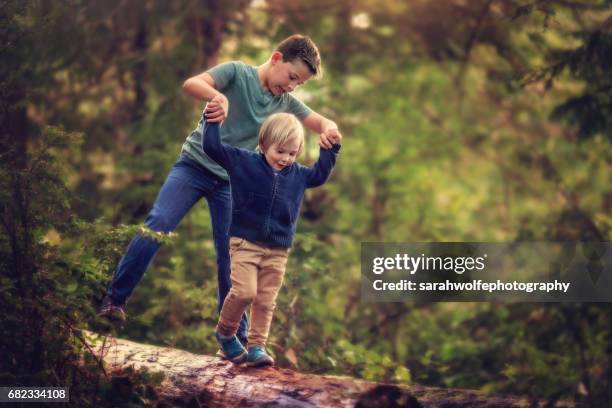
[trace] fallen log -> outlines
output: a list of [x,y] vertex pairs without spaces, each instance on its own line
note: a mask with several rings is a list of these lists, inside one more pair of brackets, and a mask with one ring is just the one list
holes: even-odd
[[572,403],[562,402],[547,406],[545,401],[533,401],[524,397],[508,396],[488,396],[474,390],[433,388],[416,385],[394,385],[377,383],[346,377],[313,375],[275,367],[251,368],[240,366],[213,356],[199,355],[176,349],[155,346],[89,333],[88,342],[96,357],[105,365],[108,376],[129,370],[144,370],[163,373],[163,379],[154,391],[156,407],[289,407],[294,408],[331,407],[354,407],[358,408],[383,407],[403,407],[407,408],[428,407],[458,408],[463,407],[573,407]]

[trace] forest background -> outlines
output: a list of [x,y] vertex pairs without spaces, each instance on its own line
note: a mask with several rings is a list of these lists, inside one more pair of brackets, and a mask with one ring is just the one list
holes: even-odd
[[[95,373],[96,361],[87,356],[91,371],[76,363],[84,350],[82,328],[96,328],[95,310],[121,254],[148,212],[188,133],[195,127],[203,106],[181,93],[183,80],[223,61],[240,60],[256,65],[265,62],[275,43],[296,31],[311,36],[321,50],[325,75],[295,93],[316,110],[337,121],[344,135],[343,154],[329,184],[306,194],[297,235],[268,344],[281,366],[314,373],[341,374],[372,380],[479,389],[492,394],[512,393],[555,400],[564,397],[595,407],[612,396],[612,324],[610,304],[367,303],[360,300],[360,242],[369,241],[402,242],[610,241],[612,223],[610,170],[612,123],[612,2],[600,0],[421,0],[412,2],[393,0],[124,1],[4,1],[0,2],[0,158],[0,266],[1,270],[0,379],[4,385],[31,384],[70,385],[81,402],[112,397]],[[215,258],[207,206],[199,202],[169,238],[129,302],[127,324],[114,334],[130,339],[213,355],[216,295]],[[309,134],[303,162],[317,159],[317,135]]]

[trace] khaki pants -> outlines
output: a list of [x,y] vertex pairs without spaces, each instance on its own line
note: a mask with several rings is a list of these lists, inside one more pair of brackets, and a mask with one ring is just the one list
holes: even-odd
[[224,301],[217,327],[217,331],[224,336],[230,336],[236,334],[241,317],[247,307],[251,305],[249,336],[249,346],[256,345],[265,346],[276,304],[275,301],[279,290],[282,284],[289,251],[285,248],[271,248],[259,245],[241,238],[230,237],[231,276],[232,287]]

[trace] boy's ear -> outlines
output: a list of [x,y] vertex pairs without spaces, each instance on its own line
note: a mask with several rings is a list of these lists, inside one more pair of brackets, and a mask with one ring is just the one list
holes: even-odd
[[283,60],[283,54],[279,51],[274,51],[271,56],[270,58],[273,63],[282,62]]

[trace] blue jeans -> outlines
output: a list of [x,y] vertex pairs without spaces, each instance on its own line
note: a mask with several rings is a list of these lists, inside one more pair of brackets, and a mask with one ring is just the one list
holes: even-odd
[[[160,191],[153,206],[145,221],[146,226],[154,231],[172,232],[189,210],[203,197],[207,200],[212,223],[213,237],[217,258],[218,302],[218,311],[222,309],[223,302],[231,287],[230,272],[229,239],[228,233],[231,216],[231,198],[229,182],[221,179],[188,157],[182,155],[171,170]],[[127,251],[120,261],[107,293],[116,303],[124,304],[142,278],[145,272],[161,245],[153,240],[137,235],[129,245]],[[238,336],[247,339],[248,321],[246,312],[242,317],[238,331]]]

